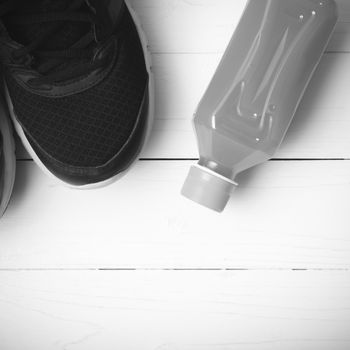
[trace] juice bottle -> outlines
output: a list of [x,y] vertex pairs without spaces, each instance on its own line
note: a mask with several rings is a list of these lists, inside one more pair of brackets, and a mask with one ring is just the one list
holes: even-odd
[[249,0],[241,20],[218,68],[195,114],[194,121],[200,156],[199,164],[192,167],[182,190],[183,195],[213,210],[223,211],[236,185],[235,179],[238,173],[271,159],[282,142],[306,88],[320,60],[335,27],[338,18],[337,7],[333,0]]

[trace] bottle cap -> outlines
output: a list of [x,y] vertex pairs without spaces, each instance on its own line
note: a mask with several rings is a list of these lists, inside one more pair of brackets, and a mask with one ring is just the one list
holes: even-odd
[[189,199],[217,212],[222,212],[225,208],[229,200],[232,193],[237,186],[235,182],[220,175],[204,167],[198,166],[192,166],[189,173],[182,190],[182,195]]

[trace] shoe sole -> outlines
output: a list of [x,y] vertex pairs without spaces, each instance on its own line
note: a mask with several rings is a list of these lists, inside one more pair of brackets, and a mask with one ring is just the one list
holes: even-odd
[[2,193],[0,201],[0,218],[2,217],[6,210],[8,206],[14,186],[15,180],[16,167],[15,144],[12,127],[10,121],[7,115],[4,117],[2,116],[9,113],[5,109],[4,103],[2,96],[0,98],[0,127],[2,138],[2,142],[4,157],[4,169],[2,189]]
[[78,189],[85,190],[102,188],[112,184],[126,175],[135,165],[138,160],[148,141],[151,133],[154,120],[155,102],[155,92],[154,75],[152,71],[152,60],[147,39],[141,22],[128,0],[125,0],[126,5],[132,17],[138,32],[142,46],[149,79],[148,85],[149,97],[148,111],[147,118],[147,122],[144,140],[135,158],[127,169],[113,177],[107,180],[91,184],[83,185],[79,186],[70,184],[56,177],[45,165],[39,158],[28,140],[22,127],[17,120],[7,86],[4,80],[4,85],[5,95],[11,117],[16,131],[30,156],[43,172],[58,183],[73,189]]

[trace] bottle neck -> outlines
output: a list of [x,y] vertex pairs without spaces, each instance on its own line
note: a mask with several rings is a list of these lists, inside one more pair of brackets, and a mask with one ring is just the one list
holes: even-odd
[[222,177],[228,181],[234,182],[235,177],[237,176],[237,171],[236,173],[234,169],[226,167],[225,166],[214,161],[203,157],[201,157],[198,162],[198,166],[203,168],[207,170],[209,172],[211,172],[220,177]]

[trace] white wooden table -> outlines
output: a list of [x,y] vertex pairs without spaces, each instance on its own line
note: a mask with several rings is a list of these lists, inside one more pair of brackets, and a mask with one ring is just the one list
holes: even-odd
[[348,350],[350,346],[350,0],[339,0],[340,23],[285,141],[275,160],[241,175],[240,186],[224,214],[213,213],[182,198],[178,193],[189,167],[198,156],[190,121],[192,114],[214,71],[243,10],[245,0],[132,0],[148,35],[153,56],[157,88],[156,122],[152,139],[138,164],[126,178],[111,187],[91,192],[79,192],[55,186],[23,153],[19,151],[18,178],[12,203],[6,216],[0,223],[0,350],[7,350],[261,350],[323,350]]

